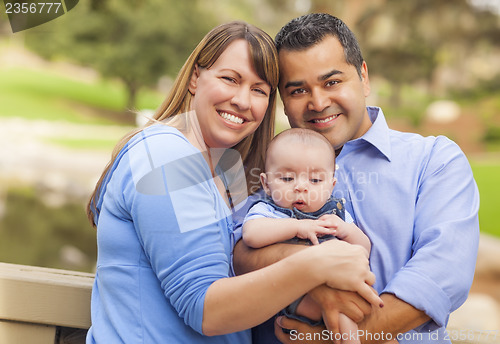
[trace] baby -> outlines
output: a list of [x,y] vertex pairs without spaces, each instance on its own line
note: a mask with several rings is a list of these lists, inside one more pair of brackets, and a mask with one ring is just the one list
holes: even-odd
[[[256,202],[250,209],[244,220],[243,227],[243,239],[247,246],[258,248],[283,241],[296,243],[317,244],[325,240],[338,239],[364,247],[369,255],[371,247],[370,239],[354,224],[351,216],[344,210],[344,200],[331,198],[335,182],[335,153],[329,141],[317,132],[307,129],[294,128],[282,132],[273,139],[268,148],[265,165],[266,172],[260,174],[261,183],[267,197]],[[281,312],[287,316],[316,325],[322,323],[321,308],[306,294]],[[357,325],[349,318],[341,313],[339,320],[340,330],[342,334],[342,343],[359,343],[358,339],[352,340],[357,332]]]

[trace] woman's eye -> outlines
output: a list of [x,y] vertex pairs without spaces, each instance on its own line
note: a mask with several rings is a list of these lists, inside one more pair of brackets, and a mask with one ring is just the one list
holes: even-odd
[[234,78],[226,76],[224,76],[221,78],[227,81],[232,82],[233,82],[233,83],[237,81],[234,79]]
[[268,96],[267,92],[262,89],[258,88],[254,89],[254,91],[258,92],[260,94],[265,95],[263,96]]

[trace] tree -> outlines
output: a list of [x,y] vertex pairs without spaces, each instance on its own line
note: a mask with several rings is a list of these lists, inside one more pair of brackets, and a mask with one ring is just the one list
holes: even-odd
[[62,56],[96,69],[105,77],[117,78],[123,82],[128,92],[127,109],[132,111],[135,107],[137,93],[141,87],[152,85],[164,74],[174,75],[200,39],[214,24],[214,20],[210,13],[203,13],[196,0],[188,1],[164,0],[102,0],[98,1],[82,2],[72,12],[66,15],[49,31],[45,30],[34,34],[27,33],[27,45],[46,57]]
[[479,10],[471,5],[469,0],[443,0],[439,1],[429,0],[410,1],[384,0],[382,5],[365,12],[357,21],[356,27],[364,48],[364,56],[371,70],[392,82],[392,104],[398,106],[400,101],[400,92],[402,85],[423,81],[433,93],[439,93],[436,70],[443,65],[454,65],[458,71],[467,69],[467,58],[476,53],[481,43],[491,46],[495,45],[499,32],[496,23],[498,19],[491,13]]

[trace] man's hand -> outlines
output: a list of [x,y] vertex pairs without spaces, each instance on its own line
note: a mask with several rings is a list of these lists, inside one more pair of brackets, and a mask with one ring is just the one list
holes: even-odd
[[[404,333],[421,325],[430,320],[430,317],[423,312],[415,308],[409,304],[399,299],[392,294],[382,294],[381,297],[384,302],[384,308],[373,308],[371,313],[364,318],[358,325],[360,330],[370,334],[380,333],[391,334],[392,338],[396,338],[399,333]],[[360,337],[361,342],[367,344],[382,343],[382,340],[377,341],[373,339],[381,336],[370,336],[372,340],[368,341],[365,337]]]
[[370,314],[372,307],[366,300],[354,292],[340,290],[330,288],[325,285],[321,285],[309,292],[309,294],[315,302],[321,306],[323,319],[327,328],[335,333],[339,333],[339,313],[343,313],[355,322],[359,322],[363,320],[365,316]]
[[[313,327],[303,322],[285,317],[284,315],[276,318],[274,326],[275,328],[275,334],[278,340],[285,344],[302,343],[312,344],[317,343],[334,343],[330,339],[329,332],[326,332],[326,338],[322,338],[322,334],[325,334],[326,328],[323,326],[317,326]],[[283,329],[288,330],[289,333],[283,332]]]

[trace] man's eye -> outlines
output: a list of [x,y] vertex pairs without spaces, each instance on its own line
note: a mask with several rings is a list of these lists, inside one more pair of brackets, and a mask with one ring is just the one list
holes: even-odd
[[339,83],[339,81],[335,80],[331,80],[326,82],[326,86],[333,86]]
[[302,88],[300,88],[292,90],[290,94],[293,95],[302,94],[306,93],[306,90]]

